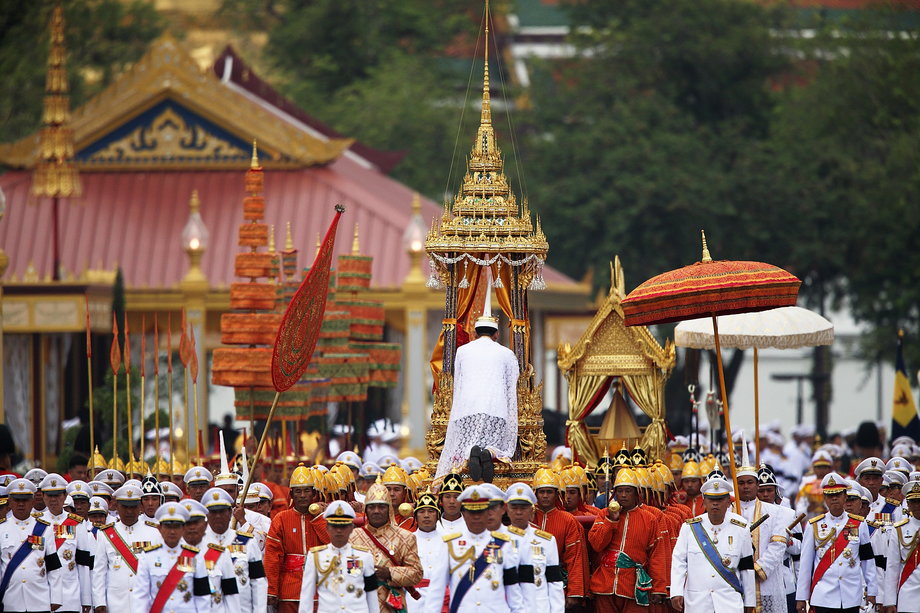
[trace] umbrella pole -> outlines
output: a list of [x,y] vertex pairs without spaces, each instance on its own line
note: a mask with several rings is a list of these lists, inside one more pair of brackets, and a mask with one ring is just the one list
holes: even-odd
[[754,357],[754,406],[755,428],[755,466],[760,467],[760,452],[759,443],[760,439],[759,418],[759,394],[758,383],[759,379],[758,374],[758,347],[753,347]]
[[718,329],[717,317],[714,313],[712,317],[718,373],[721,397],[723,402],[724,416],[726,434],[729,458],[729,466],[732,483],[735,492],[734,499],[734,507],[737,514],[741,515],[740,504],[740,500],[737,493],[738,489],[736,472],[735,459],[730,420],[730,415],[725,383]]

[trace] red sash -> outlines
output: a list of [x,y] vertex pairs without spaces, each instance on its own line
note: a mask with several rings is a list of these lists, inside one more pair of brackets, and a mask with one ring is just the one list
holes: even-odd
[[179,564],[184,558],[186,562],[191,563],[194,559],[197,552],[183,547],[173,567],[167,575],[155,598],[151,607],[148,613],[161,613],[166,603],[187,570],[179,568]]
[[831,548],[826,551],[815,570],[811,585],[811,591],[814,592],[815,587],[828,569],[847,547],[849,543],[848,537],[851,530],[858,530],[859,525],[859,521],[850,517],[846,523],[843,530],[840,532]]
[[125,561],[134,573],[137,574],[138,560],[120,534],[114,529],[114,524],[110,524],[101,529],[102,533],[107,537],[114,548]]
[[[383,545],[367,528],[366,526],[362,526],[362,529],[372,542],[387,558],[394,566],[399,566],[399,565],[395,557],[388,548]],[[413,599],[418,600],[421,596],[414,586],[408,586],[404,588],[410,595]]]
[[212,570],[218,559],[225,549],[219,545],[209,544],[204,556],[204,560],[208,571]]
[[915,535],[913,544],[905,562],[899,580],[898,589],[900,590],[906,581],[918,566],[918,557],[920,557],[920,551],[918,551],[918,543],[920,543]]
[[[60,528],[77,526],[82,522],[82,518],[68,513],[68,516],[62,523],[55,527],[55,533],[59,532]],[[64,536],[54,538],[55,540],[56,549],[60,550],[61,546],[66,539]]]

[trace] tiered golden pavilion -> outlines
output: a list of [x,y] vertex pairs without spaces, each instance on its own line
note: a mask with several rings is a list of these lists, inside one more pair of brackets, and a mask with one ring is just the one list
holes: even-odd
[[485,62],[480,122],[459,193],[445,205],[442,216],[433,223],[425,244],[432,271],[429,287],[445,288],[445,310],[441,334],[433,353],[431,362],[436,384],[431,424],[426,443],[432,474],[444,443],[451,408],[454,359],[458,337],[476,318],[484,297],[485,284],[492,281],[499,306],[509,321],[510,345],[518,360],[520,372],[517,388],[519,421],[518,444],[511,467],[501,464],[496,466],[496,482],[503,483],[531,477],[544,460],[546,441],[542,426],[542,385],[536,385],[531,359],[528,290],[545,288],[541,275],[549,245],[538,221],[534,224],[526,198],[518,202],[504,173],[504,163],[492,123],[488,58],[489,16],[487,7],[485,34]]

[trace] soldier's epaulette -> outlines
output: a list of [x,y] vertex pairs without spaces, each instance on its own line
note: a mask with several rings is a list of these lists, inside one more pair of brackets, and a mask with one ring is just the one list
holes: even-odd
[[883,525],[879,522],[875,521],[866,521],[866,524],[870,526],[870,527],[877,528]]
[[901,505],[900,501],[890,498],[885,498],[886,502],[893,505],[893,506],[898,507]]
[[909,522],[909,518],[905,518],[893,524],[893,527],[898,527],[903,525]]
[[352,544],[352,548],[359,551],[370,553],[371,551],[370,549],[364,546],[360,545]]
[[100,527],[99,529],[102,530],[106,530],[113,527],[115,524],[115,522],[111,522],[113,523],[106,524]]
[[442,538],[444,542],[448,542],[455,539],[460,537],[462,534],[461,532],[457,532],[452,534],[444,535]]
[[537,529],[534,531],[536,535],[546,540],[552,540],[553,536],[551,533],[541,530]]
[[508,531],[516,535],[520,536],[524,536],[525,534],[525,530],[518,528],[514,526],[508,526]]
[[237,535],[248,538],[253,538],[254,534],[241,531],[236,531]]
[[47,525],[51,525],[50,522],[49,522],[41,517],[36,517],[36,521],[43,524]]
[[491,536],[500,540],[505,541],[509,541],[510,537],[506,534],[498,531],[491,531]]
[[746,528],[748,524],[744,521],[736,518],[731,518],[730,522],[743,528]]
[[68,517],[73,520],[81,524],[84,520],[84,518],[76,514],[70,513],[68,513]]
[[200,551],[199,548],[186,544],[182,544],[182,548],[186,550],[197,554]]
[[150,552],[155,550],[161,547],[163,545],[161,544],[151,544],[153,545],[149,545],[144,548],[144,552]]
[[225,551],[225,547],[222,546],[214,543],[209,543],[208,546],[210,548],[221,552]]
[[808,521],[809,524],[813,524],[821,520],[825,517],[826,514],[821,514],[819,515],[814,517],[809,520]]
[[7,518],[4,516],[5,517],[0,517],[0,524],[4,523],[5,522]]
[[37,511],[31,513],[31,517],[38,518],[42,517],[43,516],[43,512]]
[[328,545],[321,545],[310,548],[309,552],[312,553],[324,550]]
[[155,521],[148,520],[144,520],[146,525],[154,528],[158,528],[159,524]]
[[861,522],[866,520],[864,516],[848,513],[848,516],[852,519],[854,519]]
[[685,521],[686,524],[691,524],[696,523],[702,521],[702,517],[700,516],[696,516],[698,517],[693,517],[686,520]]

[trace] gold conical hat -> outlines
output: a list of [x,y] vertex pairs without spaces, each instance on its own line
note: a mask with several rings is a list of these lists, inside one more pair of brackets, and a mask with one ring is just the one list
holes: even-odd
[[150,471],[155,475],[170,475],[170,469],[169,465],[164,458],[158,457]]
[[314,487],[315,481],[311,471],[301,463],[300,463],[292,473],[290,478],[289,487]]
[[574,470],[571,469],[574,467],[569,467],[558,473],[558,482],[562,489],[569,488],[575,488],[580,487],[577,476]]
[[636,475],[638,481],[641,488],[648,489],[652,487],[651,475],[646,467],[642,466],[633,469]]
[[712,454],[708,454],[704,460],[700,463],[699,468],[701,475],[707,475],[714,470],[719,466],[718,462]]
[[545,487],[551,487],[557,489],[560,487],[559,480],[556,474],[550,469],[544,465],[535,472],[532,487],[535,490]]
[[383,484],[379,483],[375,483],[367,490],[364,503],[365,505],[372,504],[382,504],[391,505],[391,502],[389,492]]

